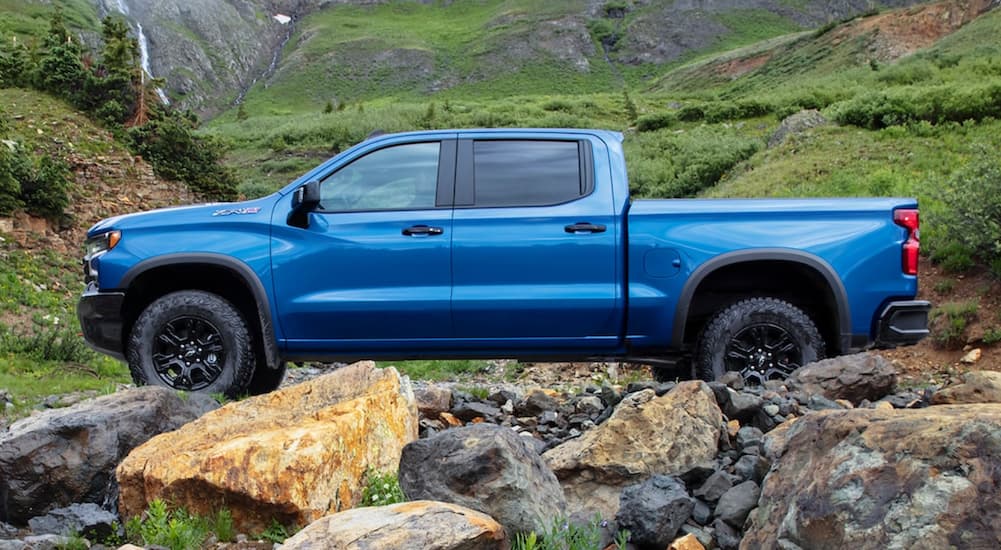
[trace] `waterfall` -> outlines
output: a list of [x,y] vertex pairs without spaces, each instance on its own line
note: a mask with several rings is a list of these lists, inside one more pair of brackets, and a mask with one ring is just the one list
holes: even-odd
[[[150,64],[149,49],[148,41],[141,24],[137,20],[135,24],[140,53],[140,61],[144,79],[147,74],[151,78],[155,78],[152,72]],[[129,14],[129,10],[125,0],[114,0],[117,11],[128,18]],[[156,88],[155,90],[159,98],[165,105],[169,105],[170,102],[168,97],[162,88]]]

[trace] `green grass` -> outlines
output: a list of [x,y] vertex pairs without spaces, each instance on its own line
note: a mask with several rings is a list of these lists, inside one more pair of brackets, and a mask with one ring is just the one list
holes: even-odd
[[39,361],[28,357],[8,354],[0,354],[0,387],[9,392],[13,398],[14,404],[13,410],[7,411],[0,410],[0,414],[12,418],[19,418],[28,412],[48,396],[81,391],[93,391],[99,394],[105,394],[113,392],[118,384],[130,382],[127,366],[109,358],[99,358],[87,365],[57,361]]
[[64,18],[69,28],[76,31],[84,31],[90,33],[100,33],[100,23],[95,5],[87,0],[56,0],[51,3],[34,2],[22,0],[0,0],[0,38],[7,40],[14,35],[31,42],[47,33],[53,4],[62,8]]
[[485,361],[477,360],[415,360],[413,361],[385,361],[376,363],[380,367],[394,366],[401,374],[406,375],[413,379],[435,381],[468,379],[479,373],[483,372],[487,364]]

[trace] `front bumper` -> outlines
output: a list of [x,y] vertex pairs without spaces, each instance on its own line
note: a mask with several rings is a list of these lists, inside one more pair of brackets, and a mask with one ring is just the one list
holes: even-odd
[[876,347],[894,347],[900,345],[906,345],[915,344],[929,334],[928,323],[928,316],[932,305],[926,301],[911,300],[891,302],[885,307],[878,321],[876,343]]
[[125,297],[124,293],[118,292],[99,292],[93,285],[89,285],[87,289],[81,297],[77,307],[77,312],[84,338],[88,344],[96,350],[120,360],[124,360],[124,348],[122,338],[122,307]]

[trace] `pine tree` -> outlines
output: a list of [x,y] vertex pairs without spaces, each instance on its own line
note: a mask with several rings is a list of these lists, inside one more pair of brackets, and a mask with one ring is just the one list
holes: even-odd
[[102,22],[102,31],[103,45],[99,62],[88,75],[82,102],[85,108],[107,123],[112,125],[121,124],[136,117],[145,119],[145,93],[142,80],[138,42],[130,34],[129,28],[123,18],[116,16],[108,16]]
[[82,49],[69,32],[64,23],[61,10],[57,8],[51,17],[49,32],[43,40],[36,75],[36,87],[75,102],[80,98],[80,91],[88,75],[81,57]]
[[8,38],[0,37],[0,87],[25,87],[31,84],[29,77],[33,70],[31,59],[27,49],[23,43],[18,41],[17,36]]

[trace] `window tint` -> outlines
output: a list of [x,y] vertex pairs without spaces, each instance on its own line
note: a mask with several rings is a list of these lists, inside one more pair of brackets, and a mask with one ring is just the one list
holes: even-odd
[[532,206],[562,203],[581,196],[581,179],[578,141],[476,141],[473,145],[475,198],[475,206]]
[[322,182],[320,210],[328,211],[349,211],[399,209],[430,209],[435,207],[440,142],[430,142],[394,146],[372,152],[340,169]]

